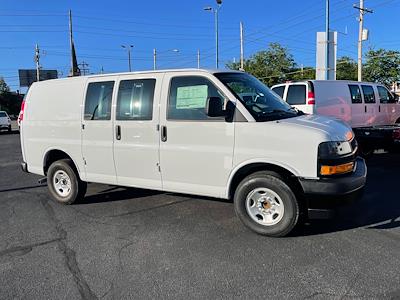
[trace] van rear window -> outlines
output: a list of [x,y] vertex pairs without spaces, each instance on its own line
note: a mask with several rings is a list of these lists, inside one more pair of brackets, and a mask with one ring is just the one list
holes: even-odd
[[290,85],[288,89],[287,96],[287,103],[291,105],[299,105],[306,104],[306,85],[300,84],[302,85]]
[[362,98],[360,89],[358,85],[349,85],[349,88],[351,96],[352,103],[362,103]]
[[87,120],[111,120],[111,108],[113,89],[114,85],[114,81],[106,81],[104,82],[95,82],[89,83],[86,95],[84,119]]

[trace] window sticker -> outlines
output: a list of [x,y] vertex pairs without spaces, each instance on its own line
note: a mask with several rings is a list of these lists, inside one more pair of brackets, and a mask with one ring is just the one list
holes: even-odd
[[189,109],[204,108],[206,104],[206,100],[208,95],[208,85],[197,85],[195,86],[191,86],[179,87],[177,88],[176,105],[176,109]]

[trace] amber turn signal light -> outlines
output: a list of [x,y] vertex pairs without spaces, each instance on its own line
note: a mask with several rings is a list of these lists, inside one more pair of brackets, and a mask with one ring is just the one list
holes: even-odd
[[350,172],[352,172],[354,168],[354,162],[350,162],[350,163],[343,164],[335,166],[330,166],[322,165],[320,170],[320,174],[323,175],[333,175],[342,174]]

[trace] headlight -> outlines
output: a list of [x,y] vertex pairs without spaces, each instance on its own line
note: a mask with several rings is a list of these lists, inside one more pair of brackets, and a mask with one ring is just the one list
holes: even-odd
[[356,140],[352,139],[351,141],[333,142],[325,142],[320,144],[318,149],[319,165],[319,174],[323,176],[338,175],[348,173],[353,171],[355,166],[355,160],[353,155],[356,151],[358,146]]
[[343,142],[325,142],[320,144],[318,150],[318,155],[320,159],[332,159],[340,157],[352,153],[354,149],[353,148],[351,142],[347,141]]

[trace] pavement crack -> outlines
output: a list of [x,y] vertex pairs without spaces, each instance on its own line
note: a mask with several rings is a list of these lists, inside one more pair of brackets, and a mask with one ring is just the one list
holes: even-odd
[[84,278],[79,267],[78,263],[76,259],[76,252],[70,248],[68,246],[66,242],[67,233],[62,226],[60,222],[57,218],[55,214],[54,210],[47,200],[43,199],[40,199],[41,203],[48,215],[51,220],[56,226],[56,231],[60,237],[58,241],[58,245],[60,250],[65,258],[65,265],[72,275],[77,286],[79,292],[82,298],[86,300],[97,299],[97,297],[90,288],[88,284]]
[[170,202],[165,204],[160,205],[142,209],[132,211],[114,215],[104,216],[105,217],[110,218],[126,216],[139,213],[157,209],[166,207],[178,204],[192,200],[193,199],[187,198],[186,199],[175,201]]
[[27,245],[13,247],[0,251],[0,257],[7,256],[11,256],[13,257],[18,256],[22,256],[30,252],[36,247],[42,246],[48,244],[60,241],[60,238],[55,238],[57,239],[54,239],[37,243],[34,243]]

